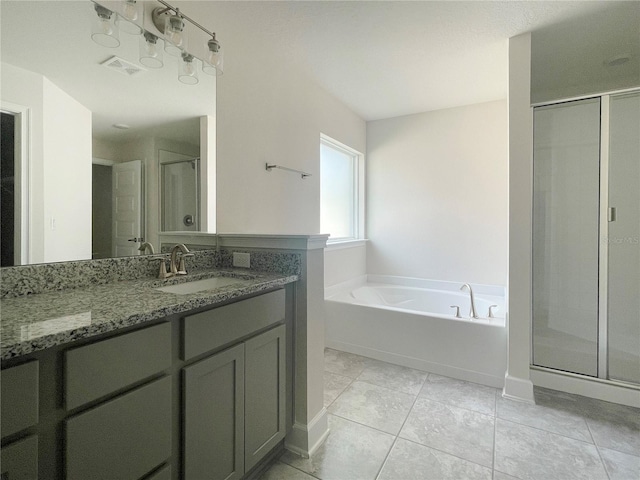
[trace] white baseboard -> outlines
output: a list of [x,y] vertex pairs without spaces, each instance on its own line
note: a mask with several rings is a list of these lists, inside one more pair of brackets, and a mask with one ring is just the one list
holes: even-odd
[[436,374],[480,384],[498,388],[502,388],[504,384],[502,376],[500,377],[447,365],[431,362],[417,358],[374,349],[362,346],[330,339],[325,339],[325,345],[326,347],[371,358]]
[[561,372],[553,372],[535,368],[531,368],[530,372],[531,378],[536,386],[557,390],[624,405],[640,408],[640,388],[630,385],[626,386],[609,382],[603,380],[586,378],[578,375]]
[[531,380],[517,377],[510,375],[505,373],[504,386],[502,396],[509,399],[527,403],[535,403],[535,400],[533,392],[533,383]]
[[290,451],[305,458],[309,458],[322,444],[326,439],[329,433],[327,415],[327,411],[324,407],[307,425],[295,421],[290,433],[285,440],[285,448]]

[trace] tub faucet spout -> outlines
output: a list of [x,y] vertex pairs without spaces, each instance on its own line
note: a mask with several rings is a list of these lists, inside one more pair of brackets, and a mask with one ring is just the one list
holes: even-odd
[[467,287],[469,291],[470,299],[470,318],[475,319],[479,318],[477,314],[477,312],[475,306],[474,296],[472,288],[469,283],[464,283],[460,289],[460,290],[464,290],[466,286]]

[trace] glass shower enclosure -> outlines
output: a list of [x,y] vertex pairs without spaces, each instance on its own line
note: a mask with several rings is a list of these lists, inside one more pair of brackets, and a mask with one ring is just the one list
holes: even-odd
[[534,107],[533,236],[533,365],[610,380],[640,384],[640,91],[634,91]]

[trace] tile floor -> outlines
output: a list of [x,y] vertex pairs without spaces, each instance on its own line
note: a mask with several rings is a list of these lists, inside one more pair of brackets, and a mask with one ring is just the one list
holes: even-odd
[[523,479],[640,480],[640,410],[615,404],[549,390],[536,388],[536,406],[503,399],[497,389],[427,373],[333,350],[325,351],[325,405],[329,412],[330,433],[326,441],[309,460],[287,452],[263,476],[261,480],[352,480],[471,479],[504,480]]

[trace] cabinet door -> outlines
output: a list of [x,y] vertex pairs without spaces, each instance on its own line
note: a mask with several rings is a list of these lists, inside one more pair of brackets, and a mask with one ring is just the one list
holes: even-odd
[[285,435],[285,360],[285,326],[281,325],[245,342],[245,468],[247,472],[262,459]]
[[38,478],[38,439],[35,435],[15,442],[2,448],[0,462],[0,475],[3,480],[34,480]]
[[240,344],[196,363],[184,369],[184,476],[186,480],[222,479],[229,480],[241,478],[244,472],[244,346]]

